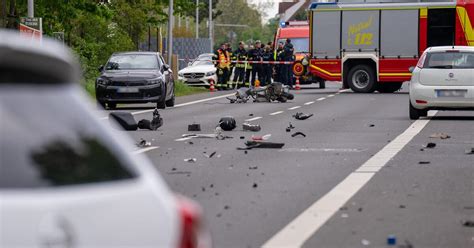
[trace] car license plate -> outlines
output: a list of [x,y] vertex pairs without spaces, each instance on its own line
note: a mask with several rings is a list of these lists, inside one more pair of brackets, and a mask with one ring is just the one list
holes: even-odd
[[439,97],[465,97],[467,90],[436,90],[436,96]]
[[139,89],[134,87],[122,87],[118,88],[117,92],[122,93],[135,93],[139,92]]

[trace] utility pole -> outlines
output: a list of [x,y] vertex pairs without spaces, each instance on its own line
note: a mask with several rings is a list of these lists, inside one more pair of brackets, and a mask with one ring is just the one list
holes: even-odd
[[200,38],[199,37],[199,0],[196,0],[196,20],[195,18],[196,22],[196,39]]
[[27,8],[28,16],[29,18],[33,18],[34,16],[34,0],[28,0],[27,6],[28,10]]
[[172,42],[173,36],[173,0],[169,0],[169,10],[168,29],[168,40],[167,44],[168,50],[168,57],[167,55],[168,60],[167,62],[170,66],[172,62],[172,50],[173,40]]
[[212,9],[212,0],[209,0],[209,31],[210,47],[210,52],[213,53],[213,46],[214,48],[213,39],[213,32]]

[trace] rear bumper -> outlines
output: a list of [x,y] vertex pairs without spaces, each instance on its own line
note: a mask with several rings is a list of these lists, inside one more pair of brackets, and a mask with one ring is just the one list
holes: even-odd
[[[165,97],[164,90],[162,84],[155,85],[140,86],[130,87],[108,86],[97,85],[96,89],[96,99],[101,102],[124,103],[138,103],[157,102],[163,100],[162,98]],[[121,92],[123,88],[127,88],[130,92]]]
[[[474,110],[474,86],[428,86],[417,83],[410,82],[410,101],[413,106],[418,109],[437,110]],[[467,91],[464,97],[438,97],[435,90],[465,90]],[[427,103],[420,103],[421,100]]]

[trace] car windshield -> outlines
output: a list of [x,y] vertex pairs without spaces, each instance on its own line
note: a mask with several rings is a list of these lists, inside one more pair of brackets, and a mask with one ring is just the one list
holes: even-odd
[[40,188],[117,181],[134,178],[136,174],[122,150],[114,144],[92,116],[83,107],[79,106],[77,96],[77,88],[70,86],[29,86],[20,89],[16,87],[0,87],[0,114],[1,118],[0,141],[1,152],[0,161],[0,188]]
[[192,63],[192,66],[205,65],[213,65],[210,57],[200,57]]
[[474,68],[474,52],[454,52],[448,51],[450,52],[436,52],[428,53],[426,59],[426,64],[425,68],[453,69],[459,69]]
[[[309,51],[309,38],[291,38],[291,43],[293,44],[294,48],[294,53],[305,53]],[[278,43],[283,43],[284,45],[286,41],[286,37],[285,39],[280,39],[279,38]]]
[[115,55],[110,58],[106,66],[106,70],[117,70],[150,69],[155,69],[159,68],[158,60],[156,56],[154,55],[130,54],[132,55]]

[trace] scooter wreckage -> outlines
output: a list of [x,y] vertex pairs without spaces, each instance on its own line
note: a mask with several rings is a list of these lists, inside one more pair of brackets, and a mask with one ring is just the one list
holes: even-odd
[[288,100],[294,100],[294,95],[289,92],[289,87],[278,82],[274,82],[267,86],[255,88],[256,87],[246,88],[248,87],[243,87],[237,90],[235,94],[235,98],[227,97],[230,103],[246,103],[252,98],[254,102],[271,102],[276,101],[285,103]]

